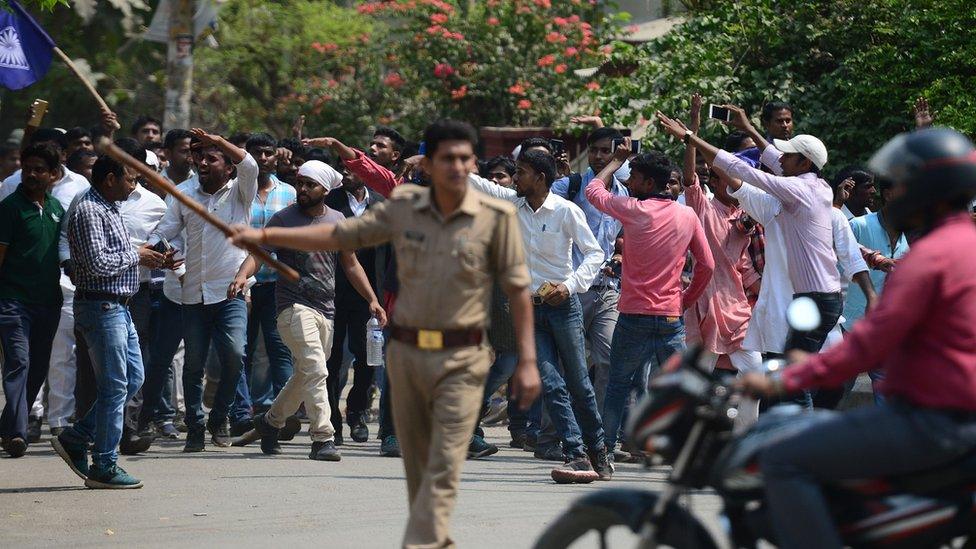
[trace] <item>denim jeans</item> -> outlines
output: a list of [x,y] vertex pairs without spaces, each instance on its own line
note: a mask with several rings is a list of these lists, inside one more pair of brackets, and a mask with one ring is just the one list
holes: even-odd
[[673,354],[685,350],[685,331],[683,319],[679,317],[672,317],[628,314],[620,314],[611,345],[610,376],[603,415],[604,429],[608,449],[614,449],[625,406],[634,385],[635,376],[643,377],[645,366],[649,376]]
[[172,384],[173,370],[172,363],[183,337],[183,330],[176,328],[183,325],[183,306],[162,296],[159,303],[157,319],[151,337],[148,367],[146,371],[146,378],[143,390],[143,405],[139,422],[144,425],[150,422],[159,422],[172,421],[175,416],[175,411],[167,395],[166,387]]
[[204,415],[202,407],[203,379],[208,353],[213,343],[220,369],[220,379],[209,421],[214,424],[220,424],[226,419],[234,398],[243,367],[247,317],[247,306],[242,296],[215,303],[183,305],[183,333],[185,344],[185,362],[183,375],[184,395],[186,406],[186,424],[191,429],[202,429],[204,425]]
[[585,354],[585,338],[583,330],[581,305],[577,295],[571,295],[569,299],[556,306],[543,304],[534,308],[537,356],[546,408],[563,444],[564,453],[571,458],[585,455],[583,444],[591,451],[596,451],[604,447],[604,432],[593,388],[588,375]]
[[[501,387],[508,383],[515,371],[518,361],[518,355],[514,352],[501,352],[496,354],[495,360],[490,369],[486,381],[482,407],[482,417],[490,405],[491,396]],[[508,404],[509,430],[513,438],[526,432],[529,418],[535,418],[535,425],[539,424],[542,411],[542,399],[537,398],[531,405],[528,410],[522,410],[519,406],[517,401],[512,400],[509,391],[508,395]]]
[[0,420],[0,435],[4,438],[20,437],[26,439],[29,411],[36,398],[47,375],[53,342],[58,326],[60,315],[60,305],[46,305],[28,304],[14,299],[0,299],[0,355],[4,358],[2,366],[3,389],[6,400]]
[[83,418],[69,429],[68,438],[76,441],[93,442],[92,461],[97,467],[106,468],[117,461],[117,449],[122,436],[124,406],[142,386],[144,375],[142,359],[137,332],[130,313],[126,306],[114,302],[80,300],[76,299],[73,306],[76,325],[87,345],[95,377],[97,392],[95,403]]
[[842,544],[820,486],[822,482],[898,475],[940,466],[958,458],[976,448],[976,414],[962,415],[921,408],[898,402],[880,406],[864,407],[837,414],[770,445],[760,456],[760,465],[766,484],[767,504],[780,547],[807,549],[840,548]]
[[[256,284],[251,289],[251,306],[247,322],[244,369],[237,386],[234,405],[231,415],[233,421],[242,421],[251,419],[252,408],[258,410],[267,410],[293,373],[292,355],[280,336],[277,326],[275,291],[275,282]],[[268,359],[267,369],[257,369],[253,367],[253,357],[257,347],[259,331],[263,338],[265,351]]]

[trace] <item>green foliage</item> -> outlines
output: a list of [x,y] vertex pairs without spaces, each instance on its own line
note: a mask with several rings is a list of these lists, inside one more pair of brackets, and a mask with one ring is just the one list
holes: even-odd
[[[37,9],[47,11],[51,11],[57,6],[68,6],[69,4],[68,0],[21,0],[19,3],[29,11]],[[0,0],[0,9],[8,9],[8,3],[4,0]]]
[[[971,29],[976,28],[976,5],[969,0],[837,0],[826,2],[808,0],[745,0],[719,3],[659,39],[637,48],[618,48],[612,56],[618,61],[638,63],[639,69],[630,77],[610,80],[595,94],[608,121],[630,124],[659,110],[686,120],[690,94],[699,90],[707,103],[733,102],[756,114],[765,102],[784,99],[796,107],[797,132],[818,135],[827,144],[831,157],[828,170],[834,171],[849,163],[866,161],[872,151],[893,135],[912,127],[910,107],[916,97],[925,96],[936,111],[936,123],[951,126],[972,136],[976,134],[976,45]],[[653,144],[674,151],[679,147],[656,129],[648,135]],[[702,130],[714,142],[727,131],[712,120]]]

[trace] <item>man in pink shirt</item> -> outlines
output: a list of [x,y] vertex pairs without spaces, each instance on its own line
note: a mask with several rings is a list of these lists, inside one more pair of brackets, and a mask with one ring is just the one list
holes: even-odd
[[[698,300],[707,286],[715,264],[702,227],[692,209],[675,202],[667,188],[673,166],[664,158],[649,154],[639,155],[630,161],[631,174],[626,183],[631,197],[617,196],[609,192],[607,183],[629,157],[630,141],[628,137],[615,151],[613,159],[585,188],[586,197],[595,208],[614,217],[623,224],[625,234],[619,316],[611,344],[609,381],[602,415],[606,448],[612,456],[626,399],[633,385],[634,374],[646,363],[650,362],[652,371],[674,353],[685,349],[684,311]],[[681,275],[689,249],[695,261],[691,285],[682,292]]]
[[895,475],[942,466],[976,449],[976,344],[976,255],[976,232],[966,206],[976,195],[976,150],[966,137],[946,128],[933,128],[897,136],[874,155],[869,166],[880,177],[893,180],[892,201],[887,205],[892,223],[900,231],[920,230],[923,234],[899,262],[899,266],[888,278],[880,302],[856,324],[843,342],[820,355],[813,356],[770,377],[752,373],[739,380],[744,390],[766,396],[802,390],[837,386],[858,373],[881,368],[887,374],[881,390],[886,394],[886,405],[859,408],[832,417],[774,443],[763,451],[760,460],[770,511],[780,547],[799,548],[840,548],[842,543],[820,488],[821,482]]

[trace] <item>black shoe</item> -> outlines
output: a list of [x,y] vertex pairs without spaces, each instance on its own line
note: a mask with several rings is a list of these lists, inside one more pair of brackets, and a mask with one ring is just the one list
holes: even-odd
[[353,441],[359,443],[364,443],[368,441],[369,437],[369,431],[364,419],[361,415],[359,420],[353,424],[350,425],[351,431],[350,435]]
[[522,449],[527,452],[535,452],[537,444],[537,439],[528,435],[525,435],[522,444],[523,444]]
[[401,451],[397,437],[393,435],[389,435],[383,439],[380,448],[380,455],[383,457],[401,457]]
[[313,460],[326,461],[341,461],[341,456],[334,442],[335,441],[325,441],[323,442],[313,442],[309,458]]
[[231,423],[230,428],[230,435],[233,437],[239,437],[247,432],[253,428],[253,419],[246,419],[248,420],[236,421]]
[[36,443],[40,441],[42,426],[42,419],[39,417],[29,416],[26,437],[27,443]]
[[201,452],[205,450],[205,441],[206,431],[203,426],[188,428],[185,445],[183,451],[184,453]]
[[122,438],[119,445],[119,453],[123,455],[137,455],[147,451],[150,447],[154,439],[154,435],[141,435],[134,432],[132,430],[124,429],[122,434]]
[[479,435],[474,435],[470,441],[467,456],[468,459],[476,459],[486,457],[494,454],[498,452],[498,447],[485,441],[483,437]]
[[279,441],[291,441],[301,429],[301,422],[296,416],[292,415],[285,419],[285,425],[279,430],[278,437]]
[[281,453],[281,448],[279,443],[280,437],[280,430],[267,422],[266,415],[262,413],[255,416],[253,422],[255,431],[261,435],[261,448],[263,453],[267,455],[276,455]]
[[537,446],[533,454],[535,458],[548,461],[564,462],[565,458],[560,445],[558,444],[543,446]]
[[18,458],[23,456],[26,452],[28,445],[24,438],[18,437],[13,437],[11,438],[6,438],[2,440],[2,448],[12,458]]
[[524,433],[520,433],[516,434],[513,434],[509,446],[512,448],[520,449],[524,448],[526,436]]
[[613,460],[609,456],[606,447],[603,447],[595,452],[589,452],[588,456],[591,462],[593,469],[597,472],[599,476],[598,480],[607,481],[611,480],[614,472]]
[[211,440],[217,447],[229,447],[231,444],[231,440],[229,431],[226,420],[223,420],[218,422],[212,421],[208,421],[207,428],[211,435]]
[[164,422],[156,425],[156,432],[158,437],[175,440],[179,438],[179,431],[175,425],[171,422]]

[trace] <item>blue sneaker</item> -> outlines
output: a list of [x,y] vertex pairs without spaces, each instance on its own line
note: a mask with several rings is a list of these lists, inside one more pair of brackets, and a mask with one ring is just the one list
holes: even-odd
[[94,489],[133,489],[142,487],[144,483],[130,475],[115,463],[103,468],[93,464],[89,470],[89,475],[85,482],[86,487]]
[[88,452],[88,448],[86,443],[73,442],[65,438],[63,432],[52,439],[51,443],[57,454],[64,460],[71,470],[83,480],[87,480],[89,472]]

